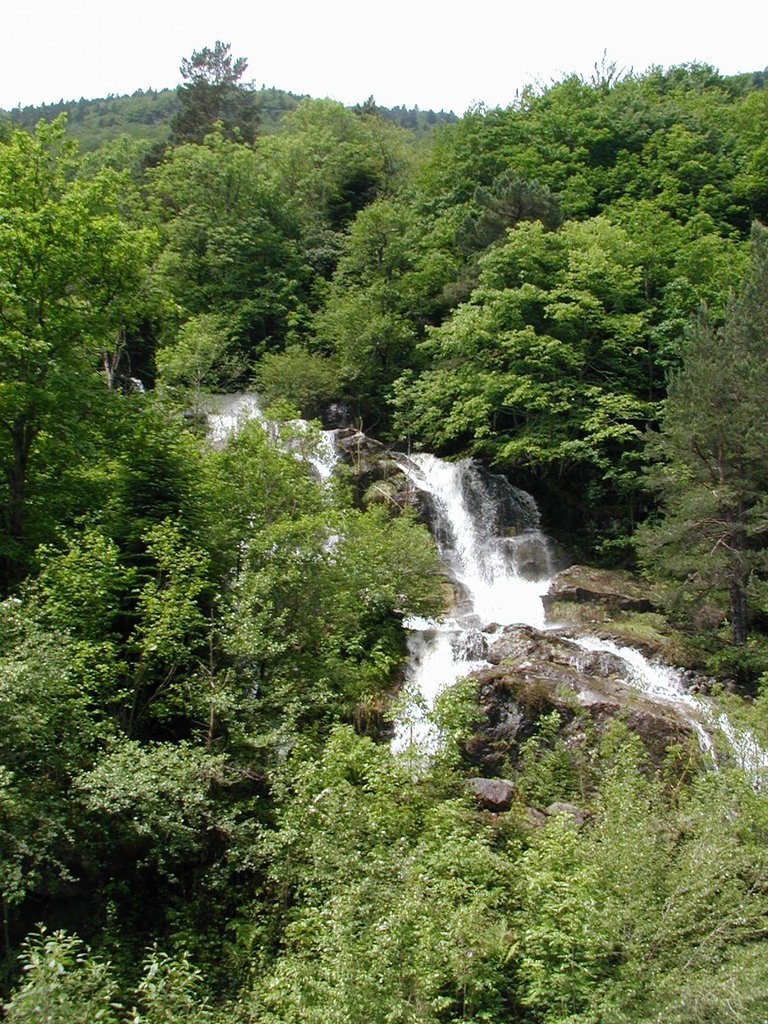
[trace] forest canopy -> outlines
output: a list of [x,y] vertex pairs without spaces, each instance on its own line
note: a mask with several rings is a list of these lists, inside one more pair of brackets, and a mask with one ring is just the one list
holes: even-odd
[[[574,75],[522,94],[512,106],[453,115],[311,99],[247,83],[247,62],[220,41],[184,60],[180,88],[0,114],[0,950],[6,1021],[280,1024],[373,1022],[619,1024],[764,1022],[768,801],[738,769],[713,772],[682,747],[659,764],[620,721],[577,749],[547,715],[510,765],[521,798],[506,815],[479,813],[467,791],[475,698],[462,683],[436,712],[446,745],[421,771],[389,752],[388,715],[407,660],[404,621],[441,613],[447,594],[434,543],[415,514],[372,500],[361,454],[323,487],[310,468],[333,416],[408,450],[474,460],[537,497],[544,529],[576,560],[645,572],[673,634],[715,681],[731,680],[743,722],[768,739],[768,573],[766,515],[768,392],[768,91],[763,73],[725,76],[702,64],[586,81]],[[215,395],[257,388],[275,423],[270,434],[256,418],[212,445],[204,420]],[[585,810],[579,827],[558,813],[532,829],[524,797],[543,807],[574,800]],[[661,612],[639,620],[638,631],[660,628]]]

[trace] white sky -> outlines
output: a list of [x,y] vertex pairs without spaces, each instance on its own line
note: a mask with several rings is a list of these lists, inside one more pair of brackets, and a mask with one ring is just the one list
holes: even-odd
[[618,0],[516,0],[467,0],[463,3],[432,0],[296,0],[289,4],[273,0],[127,0],[1,0],[0,29],[5,40],[0,59],[0,108],[126,93],[139,89],[172,87],[180,83],[179,60],[219,39],[231,43],[233,56],[245,56],[250,64],[244,79],[318,97],[329,96],[351,105],[372,95],[380,105],[452,109],[459,114],[476,101],[507,106],[526,82],[548,82],[574,70],[588,77],[604,53],[621,67],[642,71],[653,64],[670,65],[698,61],[710,63],[726,74],[763,69],[768,63],[768,7],[763,0],[638,0],[631,6]]

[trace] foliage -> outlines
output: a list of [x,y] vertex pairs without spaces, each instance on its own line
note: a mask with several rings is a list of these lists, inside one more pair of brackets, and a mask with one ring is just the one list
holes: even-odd
[[200,973],[190,963],[186,955],[173,958],[155,948],[147,953],[143,963],[144,973],[136,988],[139,1007],[128,1010],[116,1000],[118,986],[111,963],[98,959],[77,936],[58,931],[50,934],[43,927],[26,941],[23,954],[25,979],[6,1006],[6,1020],[19,1024],[97,1024],[176,1024],[182,1020],[195,1024],[207,1024],[215,1019],[205,1001],[199,997]]
[[338,366],[334,360],[310,351],[298,345],[291,345],[281,353],[265,353],[256,368],[256,379],[260,393],[269,407],[282,401],[295,408],[303,417],[312,419],[320,416],[332,400],[338,397],[342,390]]
[[187,320],[180,328],[177,336],[172,344],[162,347],[156,352],[157,382],[159,390],[164,390],[177,401],[187,406],[194,420],[199,422],[204,418],[208,397],[212,391],[223,391],[243,375],[244,365],[228,352],[230,340],[226,320],[218,314],[202,313]]
[[190,58],[182,59],[180,71],[184,83],[178,87],[177,92],[180,108],[171,122],[171,139],[176,144],[183,142],[199,142],[218,125],[228,136],[252,142],[258,121],[258,106],[253,101],[252,91],[241,86],[240,80],[247,69],[247,60],[241,57],[234,60],[230,54],[230,44],[217,40],[213,48],[205,47],[200,51],[194,51]]
[[220,317],[235,352],[248,363],[267,348],[279,348],[299,329],[308,312],[310,275],[302,263],[297,246],[298,228],[284,197],[265,180],[259,160],[251,149],[226,140],[220,132],[207,136],[203,144],[184,144],[174,149],[168,160],[152,172],[152,192],[163,227],[165,243],[159,269],[161,284],[170,291],[182,318],[204,315]]
[[503,918],[491,925],[490,914],[504,906],[505,867],[489,848],[488,836],[472,824],[459,803],[433,804],[422,786],[410,779],[408,765],[391,760],[386,750],[339,728],[331,735],[322,758],[299,769],[294,796],[285,807],[273,871],[281,886],[292,885],[299,897],[285,927],[289,945],[273,971],[253,993],[264,1008],[255,1018],[272,1021],[340,1021],[350,1019],[436,1021],[448,1014],[479,1021],[503,1009]]
[[[758,1020],[762,986],[753,990],[755,945],[763,929],[766,909],[760,883],[764,870],[764,799],[754,797],[742,780],[703,777],[691,790],[668,802],[657,783],[638,770],[637,754],[624,738],[609,759],[613,762],[601,781],[601,801],[594,826],[579,835],[562,817],[540,832],[522,859],[520,937],[515,955],[522,1003],[533,1010],[535,1021],[567,1021],[699,1020],[701,1012],[723,1020]],[[747,974],[735,984],[742,966]]]
[[[766,215],[766,76],[726,78],[701,65],[620,76],[613,67],[524,92],[508,110],[477,109],[414,144],[430,113],[388,115],[371,100],[356,109],[242,85],[245,66],[220,42],[185,61],[181,91],[72,104],[71,122],[35,125],[19,110],[0,127],[0,501],[3,590],[16,594],[0,605],[0,932],[6,1019],[148,1023],[407,1021],[546,1024],[761,1023],[765,1016],[767,798],[736,770],[702,771],[693,757],[654,768],[625,729],[603,727],[602,747],[579,717],[567,729],[552,715],[520,747],[512,812],[491,815],[470,799],[462,755],[478,715],[473,679],[443,694],[435,715],[445,746],[419,763],[390,753],[387,723],[405,660],[404,618],[439,613],[443,589],[432,542],[411,516],[353,508],[343,478],[320,486],[311,464],[325,440],[317,424],[290,422],[287,406],[315,415],[332,399],[387,436],[496,464],[537,495],[549,532],[584,551],[622,559],[632,527],[660,500],[644,555],[670,590],[684,581],[682,610],[704,599],[700,621],[719,622],[726,604],[738,640],[744,596],[753,633],[742,646],[723,648],[724,629],[706,636],[710,669],[757,687],[753,705],[729,697],[733,725],[766,736],[765,649],[765,229],[755,228],[751,258],[744,240],[752,217]],[[280,413],[210,443],[200,422],[212,389],[241,386],[251,373]],[[646,479],[644,436],[661,412],[660,463]],[[66,132],[79,129],[93,144],[124,127],[127,133],[81,159]],[[529,805],[573,799],[583,817],[535,815]],[[685,325],[704,302],[709,318]]]
[[683,368],[671,381],[660,433],[651,443],[651,451],[660,463],[653,478],[665,504],[661,521],[644,533],[647,556],[657,560],[659,549],[664,550],[662,579],[686,581],[685,603],[704,599],[728,602],[734,642],[744,644],[747,635],[749,598],[764,573],[765,491],[768,480],[765,460],[768,395],[765,378],[766,336],[768,329],[768,232],[757,224],[753,230],[752,265],[739,294],[729,302],[724,327],[717,332],[703,312],[689,330]]
[[44,929],[26,942],[24,960],[25,980],[6,1007],[6,1019],[17,1024],[30,1024],[38,1021],[47,1024],[91,1024],[98,1021],[107,1024],[118,1024],[120,1007],[115,1001],[117,985],[110,975],[109,965],[91,956],[89,950],[75,937],[57,931],[48,936]]
[[30,512],[35,496],[36,468],[41,462],[50,474],[56,445],[48,437],[63,439],[58,458],[78,459],[78,445],[88,434],[80,425],[85,409],[98,402],[99,362],[106,363],[117,333],[135,319],[150,243],[150,235],[127,222],[121,214],[122,192],[130,187],[125,178],[106,169],[86,180],[73,177],[76,166],[73,147],[64,139],[63,124],[48,125],[41,123],[34,138],[19,130],[0,143],[0,250],[3,254],[0,281],[0,457],[2,472],[0,507],[3,540],[1,553],[3,585],[8,587],[28,561],[31,547],[46,535]]
[[[266,712],[290,731],[341,717],[349,719],[358,707],[381,697],[404,657],[401,622],[408,614],[428,614],[437,610],[437,556],[419,528],[406,518],[390,521],[384,511],[373,508],[366,513],[296,515],[263,527],[249,542],[242,569],[232,590],[228,646],[234,656],[247,660]],[[303,597],[308,592],[314,596],[311,606]]]

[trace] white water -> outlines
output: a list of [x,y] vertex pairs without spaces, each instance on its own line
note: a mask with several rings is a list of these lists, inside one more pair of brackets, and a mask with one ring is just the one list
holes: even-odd
[[[466,475],[472,468],[469,460],[449,464],[429,454],[398,457],[398,463],[414,487],[432,497],[435,515],[434,531],[443,563],[460,596],[453,613],[436,620],[408,619],[410,660],[405,683],[405,705],[398,718],[392,750],[433,750],[439,739],[428,717],[439,694],[458,680],[487,665],[484,655],[491,625],[525,624],[537,629],[547,628],[542,598],[552,582],[546,538],[536,529],[526,530],[513,537],[495,535],[488,526],[487,508],[472,509],[467,497]],[[677,669],[650,661],[639,651],[588,635],[570,640],[582,650],[609,653],[625,667],[623,681],[657,702],[673,707],[679,718],[695,731],[702,751],[716,761],[717,751],[713,736],[720,732],[733,759],[758,788],[768,773],[768,754],[748,731],[736,729],[725,714],[710,700],[688,692]],[[520,571],[534,551],[537,570]]]
[[498,625],[524,624],[543,629],[545,617],[542,599],[550,584],[549,575],[521,574],[519,554],[533,545],[539,555],[547,555],[546,540],[538,531],[529,531],[514,537],[493,535],[482,518],[470,508],[465,485],[471,462],[447,463],[429,454],[398,457],[398,464],[416,489],[432,496],[436,518],[436,534],[441,557],[462,601],[452,614],[439,619],[409,619],[404,624],[410,630],[408,644],[410,658],[405,687],[407,703],[398,720],[392,749],[396,751],[407,749],[412,743],[429,749],[438,739],[427,718],[439,694],[459,679],[488,664],[484,657],[487,636],[483,627]]
[[691,693],[684,687],[679,672],[670,666],[651,662],[636,649],[617,645],[611,641],[587,636],[571,639],[573,643],[585,650],[610,653],[626,665],[625,683],[636,688],[655,701],[672,706],[681,718],[689,724],[697,734],[701,750],[714,761],[718,761],[717,746],[713,738],[719,732],[724,738],[728,754],[750,779],[756,788],[762,788],[768,776],[768,752],[762,748],[752,733],[734,726],[726,713],[716,706],[712,700]]
[[212,396],[211,407],[207,410],[208,432],[209,441],[215,446],[219,447],[246,422],[255,419],[259,420],[266,428],[266,421],[259,406],[258,396],[252,393],[237,393],[235,394],[224,394]]
[[587,636],[571,639],[573,643],[586,651],[610,653],[627,667],[623,680],[626,684],[639,690],[656,702],[674,707],[682,719],[692,727],[698,736],[700,746],[703,751],[714,756],[714,744],[705,723],[709,724],[711,719],[703,702],[685,689],[678,672],[673,667],[651,662],[640,652],[633,648],[617,645],[612,641]]
[[[543,595],[547,592],[550,581],[549,577],[537,579],[526,578],[519,572],[517,555],[522,536],[494,536],[479,516],[470,510],[463,485],[464,477],[471,464],[468,460],[450,464],[428,454],[418,454],[407,458],[399,457],[400,467],[414,486],[433,497],[439,522],[438,544],[441,557],[460,590],[466,596],[467,610],[463,618],[470,618],[478,625],[524,623],[541,629],[544,624]],[[547,548],[544,538],[536,531],[530,531],[522,537],[539,542],[543,551]]]
[[[537,529],[527,529],[515,536],[494,535],[482,510],[471,509],[464,484],[472,462],[447,463],[429,454],[397,457],[399,465],[413,486],[433,498],[440,554],[461,598],[452,613],[439,619],[406,619],[410,659],[404,691],[405,700],[393,743],[393,750],[433,748],[438,738],[428,716],[439,694],[459,679],[488,665],[484,655],[490,635],[487,626],[525,624],[538,629],[547,628],[542,598],[548,592],[552,576],[546,539]],[[676,669],[648,661],[639,651],[587,635],[570,641],[584,650],[609,653],[627,666],[624,681],[660,703],[670,705],[696,732],[702,750],[716,760],[715,733],[721,733],[733,759],[758,787],[768,775],[768,755],[752,734],[733,725],[727,715],[711,701],[687,692]],[[284,439],[278,426],[265,419],[255,393],[220,395],[208,415],[210,443],[219,446],[245,422],[257,419],[275,442],[290,451],[297,458],[313,465],[322,483],[330,479],[338,459],[333,430],[314,435],[305,421],[291,421],[291,437]]]

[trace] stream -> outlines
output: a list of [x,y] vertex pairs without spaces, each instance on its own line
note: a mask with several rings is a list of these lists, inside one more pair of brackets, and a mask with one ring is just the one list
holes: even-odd
[[[396,717],[393,752],[429,752],[440,741],[430,715],[439,694],[460,679],[489,665],[485,654],[500,626],[525,625],[542,631],[557,627],[547,622],[543,600],[555,570],[549,541],[542,532],[535,500],[500,476],[486,471],[469,459],[451,462],[426,454],[390,453],[416,494],[423,514],[436,541],[442,565],[456,597],[450,612],[437,619],[407,618],[409,663]],[[567,639],[578,649],[609,654],[623,666],[621,681],[659,704],[669,706],[695,732],[702,750],[716,764],[719,734],[732,757],[758,786],[768,770],[768,754],[748,732],[738,729],[711,699],[688,692],[677,669],[648,660],[640,651],[584,634]],[[286,444],[260,411],[256,394],[218,395],[209,412],[209,438],[218,446],[245,420],[257,419],[277,443]],[[329,479],[339,458],[334,439],[337,431],[325,431],[305,447],[300,439],[310,428],[302,421],[295,421],[288,448],[296,457],[313,465],[321,484]]]

